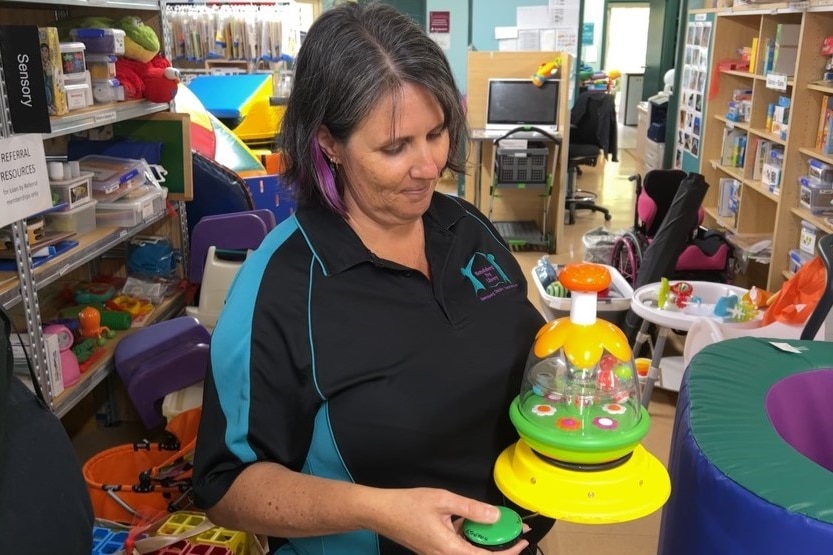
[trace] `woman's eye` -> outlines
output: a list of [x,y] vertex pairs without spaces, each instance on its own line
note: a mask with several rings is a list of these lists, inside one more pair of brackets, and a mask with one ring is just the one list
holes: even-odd
[[402,151],[404,147],[404,143],[396,143],[383,148],[383,152],[387,154],[396,154]]

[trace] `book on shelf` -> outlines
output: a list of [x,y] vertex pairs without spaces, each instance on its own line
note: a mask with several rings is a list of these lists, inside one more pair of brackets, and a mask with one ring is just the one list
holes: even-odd
[[822,99],[819,117],[816,142],[816,148],[825,154],[833,154],[833,133],[831,133],[831,126],[833,126],[833,96],[829,95],[824,95]]
[[741,184],[738,180],[731,178],[721,178],[719,181],[719,201],[717,209],[718,216],[730,219],[733,226],[736,226],[737,216],[741,192]]
[[776,34],[774,43],[773,62],[771,72],[777,74],[790,76],[794,75],[797,58],[801,24],[791,24],[779,23],[776,27]]
[[746,131],[726,127],[724,132],[722,148],[721,165],[731,167],[742,168],[744,163],[747,135]]
[[763,165],[769,158],[769,153],[775,145],[774,142],[766,139],[756,138],[755,151],[752,168],[752,179],[756,181],[762,181],[763,177]]
[[758,37],[753,37],[750,50],[750,61],[749,72],[754,74],[757,68],[758,48]]

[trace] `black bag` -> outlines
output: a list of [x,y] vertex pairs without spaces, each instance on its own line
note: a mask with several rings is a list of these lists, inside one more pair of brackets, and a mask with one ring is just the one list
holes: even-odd
[[20,555],[90,555],[92,547],[93,510],[77,456],[61,422],[38,396],[32,393],[20,379],[13,375],[13,359],[10,341],[11,325],[7,314],[0,308],[0,413],[0,553]]

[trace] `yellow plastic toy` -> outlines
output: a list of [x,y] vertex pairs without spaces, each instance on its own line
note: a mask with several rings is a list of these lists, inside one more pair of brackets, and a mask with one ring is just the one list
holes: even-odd
[[640,445],[650,426],[650,416],[641,403],[639,382],[630,346],[624,333],[612,323],[596,318],[597,294],[610,286],[611,278],[606,266],[587,263],[566,265],[557,278],[571,293],[570,315],[548,323],[538,332],[529,358],[521,391],[510,406],[510,417],[521,439],[498,456],[494,472],[496,484],[507,497],[524,508],[556,519],[589,524],[617,523],[641,518],[660,508],[670,496],[670,479],[662,463]]
[[533,84],[537,87],[542,87],[545,82],[558,77],[559,66],[561,62],[560,58],[556,58],[555,60],[541,64],[538,68],[536,72],[532,77]]

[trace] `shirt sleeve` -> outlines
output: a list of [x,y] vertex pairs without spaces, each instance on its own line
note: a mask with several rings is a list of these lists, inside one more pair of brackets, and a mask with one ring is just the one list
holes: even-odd
[[209,508],[221,500],[240,473],[250,464],[262,461],[276,462],[295,470],[301,470],[310,445],[315,414],[321,402],[311,375],[308,327],[304,321],[306,297],[302,295],[286,296],[287,287],[278,288],[260,285],[275,282],[266,263],[262,269],[247,261],[240,271],[212,336],[210,366],[206,377],[201,421],[195,455],[193,481],[195,500],[198,507]]

